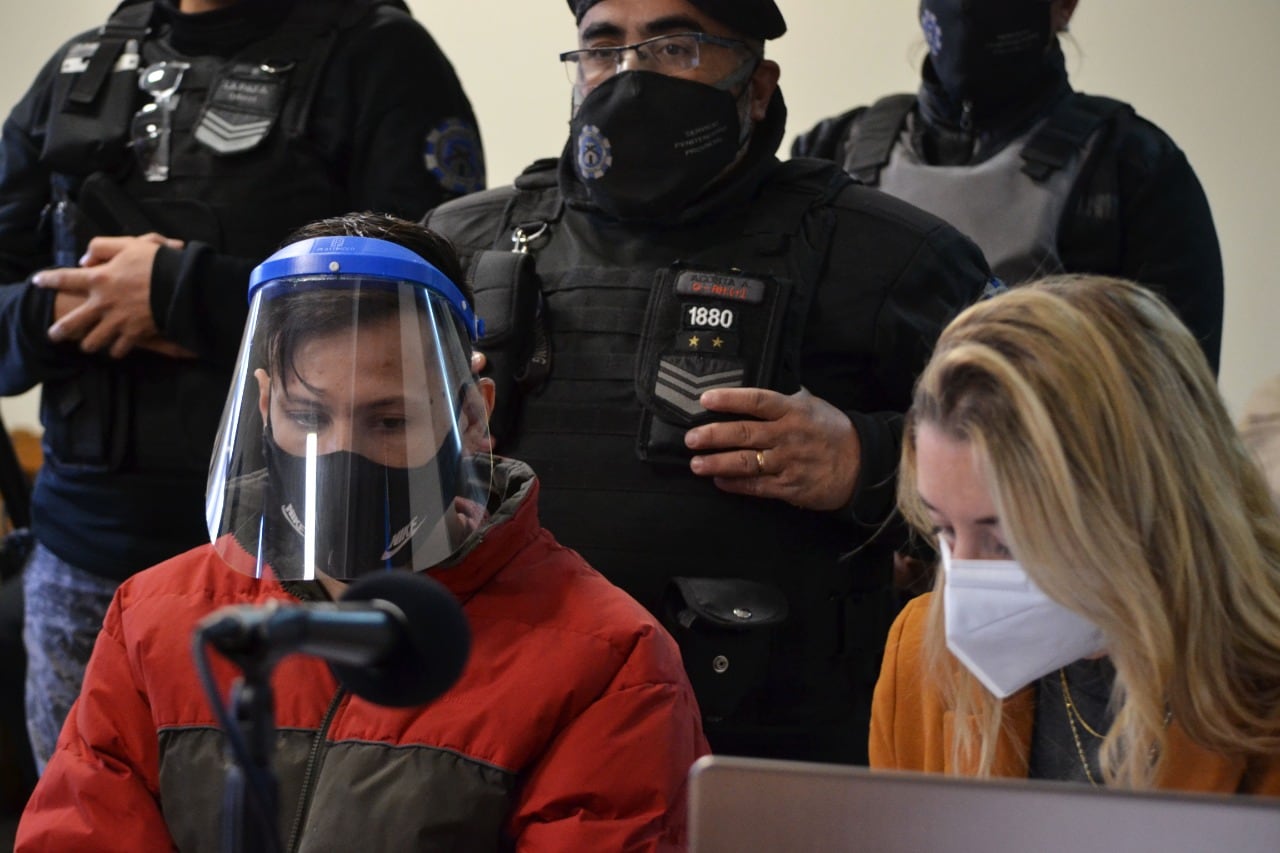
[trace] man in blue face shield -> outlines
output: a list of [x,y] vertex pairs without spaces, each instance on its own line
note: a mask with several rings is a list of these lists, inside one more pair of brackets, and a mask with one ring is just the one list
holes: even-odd
[[27,725],[38,764],[47,760],[73,699],[111,594],[122,579],[202,541],[200,514],[208,457],[246,308],[239,291],[248,272],[296,227],[350,210],[375,210],[416,218],[432,205],[485,184],[474,115],[449,61],[401,0],[122,0],[103,26],[73,37],[51,57],[5,122],[0,140],[0,340],[0,396],[40,387],[44,459],[32,496],[32,529],[37,545],[24,571]]
[[[19,826],[17,850],[219,850],[224,810],[218,792],[227,767],[218,720],[202,698],[188,643],[195,628],[228,604],[281,609],[342,598],[350,583],[422,573],[441,584],[469,624],[470,654],[456,682],[441,697],[420,690],[452,642],[431,643],[387,681],[382,664],[329,668],[317,657],[287,656],[271,671],[274,705],[273,769],[278,785],[279,850],[676,850],[685,843],[685,779],[692,761],[707,751],[694,698],[674,643],[650,614],[550,536],[538,522],[538,483],[527,464],[490,454],[486,415],[493,402],[493,383],[470,374],[470,342],[480,328],[450,244],[416,224],[366,214],[315,223],[255,270],[250,313],[210,468],[206,517],[211,541],[125,581],[111,603],[78,700]],[[223,696],[234,670],[215,669]],[[417,613],[425,619],[447,615],[433,607]]]
[[[529,459],[543,483],[543,517],[555,534],[662,618],[679,640],[713,748],[721,752],[847,762],[865,762],[869,702],[887,626],[898,606],[891,585],[892,552],[900,540],[890,524],[901,419],[915,378],[944,322],[987,289],[991,276],[978,249],[948,225],[903,203],[857,186],[830,163],[777,160],[786,115],[776,63],[764,57],[764,44],[786,30],[773,0],[571,0],[579,47],[561,54],[572,85],[571,133],[559,160],[537,162],[511,186],[442,205],[426,221],[465,247],[480,295],[504,291],[484,271],[522,267],[508,277],[537,293],[502,303],[535,307],[510,325],[530,332],[530,358],[508,336],[484,349],[494,379],[524,389],[518,409],[494,429],[498,449]],[[513,245],[525,259],[504,265]]]

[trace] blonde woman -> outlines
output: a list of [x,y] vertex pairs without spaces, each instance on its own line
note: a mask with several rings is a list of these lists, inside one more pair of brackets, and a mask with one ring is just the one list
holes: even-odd
[[914,526],[935,538],[944,563],[933,592],[912,601],[894,624],[874,702],[870,754],[873,766],[980,776],[1030,776],[1136,789],[1159,788],[1280,795],[1280,521],[1260,473],[1234,431],[1197,341],[1156,296],[1134,284],[1098,277],[1063,277],[1020,288],[971,308],[947,327],[917,387],[904,444],[899,502]]

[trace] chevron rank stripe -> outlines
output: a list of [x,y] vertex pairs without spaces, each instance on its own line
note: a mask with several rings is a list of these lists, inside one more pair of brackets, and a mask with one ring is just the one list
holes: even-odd
[[745,372],[740,368],[703,375],[698,375],[683,369],[663,359],[660,363],[655,386],[655,396],[690,415],[698,415],[704,411],[699,402],[702,393],[713,388],[741,387]]
[[239,124],[230,121],[211,110],[206,112],[195,134],[197,141],[219,153],[233,153],[254,147],[270,130],[274,121],[270,119],[261,119]]

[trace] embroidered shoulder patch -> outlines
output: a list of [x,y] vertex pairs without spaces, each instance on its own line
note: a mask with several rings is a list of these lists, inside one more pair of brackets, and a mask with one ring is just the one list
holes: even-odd
[[443,121],[429,132],[425,144],[424,154],[426,167],[446,191],[461,194],[474,192],[485,187],[485,167],[482,149],[478,133],[470,123],[457,118],[450,118]]

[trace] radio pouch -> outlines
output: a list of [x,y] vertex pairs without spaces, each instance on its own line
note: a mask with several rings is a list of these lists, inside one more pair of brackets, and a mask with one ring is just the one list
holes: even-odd
[[775,629],[787,619],[788,604],[782,592],[772,585],[736,578],[706,578],[674,577],[664,593],[663,622],[680,647],[684,664],[704,716],[712,720],[728,719],[751,692],[763,684],[767,674]]
[[476,344],[476,349],[485,355],[487,363],[482,375],[495,381],[496,387],[495,407],[490,417],[490,431],[496,441],[512,437],[518,421],[523,393],[535,387],[545,377],[546,355],[535,363],[534,353],[538,327],[539,286],[532,254],[486,249],[473,255],[466,276],[474,295],[476,312],[485,322],[485,334]]
[[41,161],[53,171],[71,175],[86,175],[95,171],[116,169],[126,156],[130,122],[135,108],[142,97],[138,87],[139,45],[146,35],[152,12],[152,2],[141,2],[119,8],[101,31],[97,40],[74,43],[64,54],[54,88],[51,114],[48,121]]

